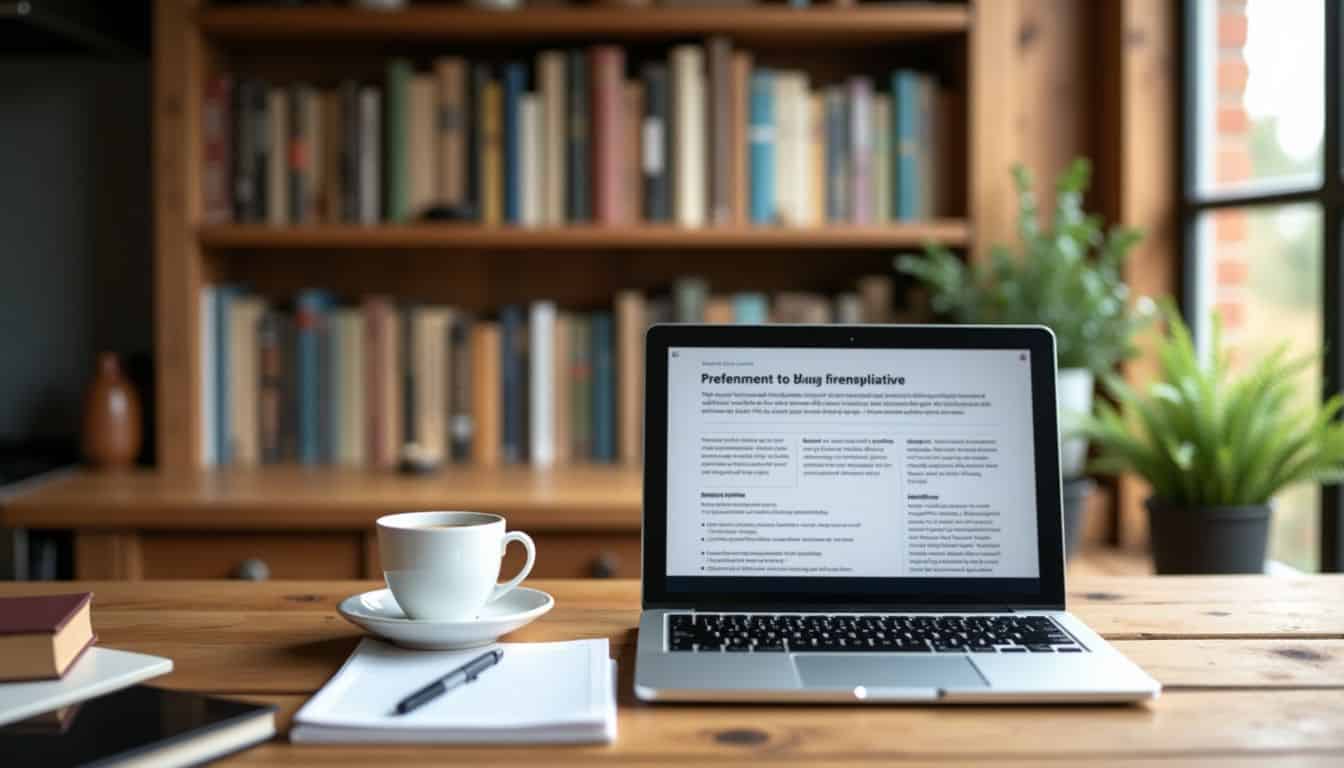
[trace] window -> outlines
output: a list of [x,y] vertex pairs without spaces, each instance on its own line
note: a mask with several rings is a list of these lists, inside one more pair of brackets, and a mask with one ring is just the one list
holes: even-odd
[[[1344,315],[1341,311],[1341,220],[1344,216],[1344,182],[1340,160],[1341,9],[1334,0],[1185,0],[1183,146],[1184,307],[1200,344],[1208,344],[1211,313],[1218,311],[1234,359],[1255,359],[1286,340],[1296,354],[1318,355],[1321,363],[1303,374],[1300,390],[1304,402],[1338,390],[1344,378]],[[1344,559],[1339,488],[1293,488],[1276,497],[1269,557],[1304,570],[1340,570]]]

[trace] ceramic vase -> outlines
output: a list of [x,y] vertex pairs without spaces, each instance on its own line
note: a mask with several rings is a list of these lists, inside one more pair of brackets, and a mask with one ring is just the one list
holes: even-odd
[[135,388],[125,375],[118,357],[110,353],[104,353],[99,358],[97,370],[85,396],[83,427],[83,454],[92,465],[102,468],[122,468],[131,466],[139,453],[142,441],[141,405]]

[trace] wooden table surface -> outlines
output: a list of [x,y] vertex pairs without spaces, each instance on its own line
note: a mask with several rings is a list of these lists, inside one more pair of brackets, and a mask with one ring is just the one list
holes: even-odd
[[[1344,765],[1344,576],[1294,578],[1238,577],[1090,577],[1076,579],[1069,592],[1070,608],[1165,685],[1161,699],[1141,706],[709,706],[640,704],[631,693],[639,591],[634,581],[538,581],[533,584],[554,594],[558,604],[550,614],[509,638],[512,642],[608,636],[619,661],[620,738],[611,746],[519,747],[373,747],[289,745],[283,738],[230,759],[228,766],[311,765],[442,765],[733,764],[850,765],[867,762],[949,766],[957,764],[1166,766],[1196,764]],[[103,645],[172,657],[176,670],[155,684],[276,704],[284,730],[295,710],[332,674],[360,637],[334,610],[341,598],[374,585],[358,582],[192,582],[0,584],[0,596],[93,590],[93,623]]]

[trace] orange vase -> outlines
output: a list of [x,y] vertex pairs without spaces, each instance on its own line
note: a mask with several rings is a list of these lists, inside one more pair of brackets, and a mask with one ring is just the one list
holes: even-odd
[[104,352],[99,358],[97,372],[86,394],[84,408],[83,451],[86,459],[93,465],[104,468],[122,468],[131,466],[140,450],[142,439],[141,407],[138,395],[132,383],[124,376],[118,356]]

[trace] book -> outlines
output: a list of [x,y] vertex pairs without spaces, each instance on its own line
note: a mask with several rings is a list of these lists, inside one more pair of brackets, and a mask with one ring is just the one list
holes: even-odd
[[642,211],[644,220],[650,222],[665,222],[671,220],[670,189],[670,177],[668,171],[668,130],[669,100],[668,73],[666,65],[659,63],[649,63],[643,67],[641,76],[645,94],[641,143]]
[[564,52],[551,50],[541,52],[537,57],[536,74],[538,85],[540,153],[540,224],[551,227],[562,225],[566,221],[565,198],[567,185],[566,142],[566,64]]
[[54,766],[116,765],[169,766],[205,764],[275,737],[275,706],[254,704],[144,686],[133,686],[83,702],[63,732],[46,733],[25,729],[26,722],[0,728],[0,754],[4,754],[6,768],[50,768]]
[[[75,664],[71,665],[60,679],[32,680],[0,684],[0,726],[21,721],[30,717],[76,703],[86,701],[172,671],[174,663],[169,659],[143,654],[99,647],[95,645],[86,649]],[[8,759],[13,753],[5,751]]]
[[406,170],[407,200],[406,219],[416,219],[438,201],[437,178],[438,170],[436,116],[438,102],[436,78],[432,75],[415,74],[410,80],[406,118],[407,166]]
[[290,139],[289,120],[290,116],[288,92],[284,88],[272,87],[268,90],[266,115],[268,122],[267,141],[267,171],[265,176],[266,192],[266,222],[275,226],[282,226],[288,223],[289,203],[288,189],[289,185],[288,150]]
[[60,678],[95,640],[90,617],[91,592],[71,594],[0,598],[0,681]]
[[810,155],[808,170],[811,189],[808,199],[811,208],[808,214],[810,224],[817,225],[827,221],[827,112],[824,92],[814,91],[809,96],[809,123],[808,148]]
[[473,376],[472,399],[472,417],[474,428],[472,439],[472,457],[477,466],[490,467],[498,465],[501,457],[501,390],[501,360],[502,342],[499,324],[492,322],[481,322],[473,326],[470,333],[471,363]]
[[503,189],[502,215],[504,223],[521,224],[523,201],[522,177],[523,173],[521,112],[522,100],[527,88],[527,72],[523,63],[514,61],[506,64],[503,71],[501,96],[502,102],[502,162],[501,177]]
[[435,126],[437,150],[436,201],[447,206],[459,206],[465,202],[466,162],[467,137],[466,130],[467,63],[462,57],[450,56],[436,59],[434,64],[437,98],[437,110]]
[[396,466],[400,456],[402,423],[402,390],[396,312],[390,300],[384,297],[372,296],[364,300],[361,310],[365,325],[365,371],[367,459],[369,465],[376,468],[391,468]]
[[230,398],[229,405],[229,452],[231,463],[243,466],[254,466],[260,462],[260,425],[258,405],[258,327],[265,308],[262,299],[254,296],[240,296],[230,303],[228,320],[229,326],[229,359],[228,370]]
[[833,299],[833,318],[836,323],[847,324],[856,324],[862,322],[862,306],[858,293],[846,292],[836,295]]
[[525,442],[527,395],[525,367],[526,359],[526,330],[522,310],[517,306],[506,306],[499,312],[500,340],[501,414],[502,418],[501,443],[501,458],[506,463],[518,463],[524,461],[527,454]]
[[416,415],[415,441],[424,456],[436,464],[448,459],[449,409],[449,385],[446,379],[449,371],[449,336],[453,313],[447,307],[425,306],[411,309],[412,332],[407,351],[411,355],[413,411]]
[[351,80],[341,81],[337,91],[343,128],[341,136],[340,158],[342,195],[340,202],[340,220],[349,223],[360,223],[361,196],[364,192],[363,187],[361,161],[361,143],[362,121],[359,84]]
[[552,437],[555,464],[565,464],[572,460],[573,439],[571,434],[572,416],[572,380],[571,376],[572,360],[571,345],[573,341],[573,315],[559,311],[556,316],[553,335],[551,380],[552,384],[552,395],[550,408],[552,425]]
[[322,395],[321,348],[326,330],[326,313],[331,305],[331,297],[323,291],[304,290],[295,299],[295,386],[298,403],[297,416],[298,461],[306,466],[322,463],[324,456],[323,445],[325,441],[321,406],[324,401]]
[[485,92],[491,80],[491,71],[487,64],[476,62],[471,65],[466,99],[465,130],[467,142],[466,175],[464,192],[466,206],[478,222],[484,222],[484,192],[483,188],[485,168]]
[[871,167],[873,146],[872,127],[872,83],[867,77],[850,78],[847,86],[849,111],[848,120],[850,147],[849,151],[850,167],[850,210],[852,223],[863,226],[873,224]]
[[593,411],[592,366],[592,336],[591,317],[587,315],[578,315],[573,318],[571,329],[571,431],[571,455],[579,459],[591,459],[593,450],[592,438],[593,430],[592,415]]
[[708,88],[709,120],[707,150],[707,161],[709,165],[708,192],[708,222],[714,225],[725,225],[732,222],[731,196],[732,142],[732,43],[724,36],[714,36],[709,39],[706,46],[708,57]]
[[857,289],[860,305],[860,321],[864,323],[872,323],[885,324],[893,321],[895,288],[893,278],[887,275],[869,275],[858,279]]
[[733,308],[731,298],[720,295],[713,295],[708,298],[705,305],[704,322],[710,324],[730,324],[734,322]]
[[215,223],[227,221],[232,217],[234,196],[231,187],[233,180],[230,133],[233,128],[232,112],[234,100],[233,91],[233,79],[227,75],[217,75],[209,78],[205,84],[201,116],[203,161],[202,165],[203,217],[206,222]]
[[700,323],[704,321],[705,306],[708,296],[708,285],[704,279],[695,277],[685,277],[677,280],[673,283],[672,292],[674,307],[673,321],[679,323]]
[[792,70],[775,71],[773,77],[774,153],[775,217],[779,223],[789,226],[800,226],[806,224],[806,189],[807,185],[806,164],[806,101],[807,81],[803,72]]
[[260,461],[264,464],[278,464],[283,458],[282,434],[284,430],[283,419],[286,395],[284,390],[285,348],[284,342],[285,320],[281,313],[267,308],[260,319],[257,330],[258,360],[258,393],[257,400]]
[[385,72],[384,117],[383,136],[385,157],[384,180],[386,195],[384,202],[386,220],[393,222],[404,222],[410,219],[409,144],[409,129],[408,122],[411,82],[414,75],[412,65],[409,60],[402,58],[393,58],[388,61]]
[[826,220],[831,223],[846,222],[850,221],[850,188],[848,182],[850,172],[848,114],[845,93],[838,87],[832,86],[824,89],[824,102],[826,113]]
[[302,144],[296,152],[296,163],[302,188],[297,200],[299,211],[292,223],[314,223],[320,220],[321,201],[326,170],[323,163],[322,103],[320,91],[310,85],[302,84],[296,87],[298,131]]
[[752,69],[752,55],[744,51],[734,51],[731,60],[730,108],[731,112],[730,125],[732,132],[729,148],[729,184],[731,188],[730,204],[733,224],[737,226],[745,226],[749,219],[750,162],[748,148],[748,127],[750,107],[750,85]]
[[612,317],[609,312],[596,312],[591,316],[592,426],[592,459],[598,462],[613,462],[616,457],[614,360]]
[[565,174],[567,182],[566,203],[567,219],[572,223],[589,222],[592,218],[590,181],[591,169],[589,128],[590,98],[587,54],[582,50],[575,49],[568,52],[566,60],[566,79],[568,87],[566,106],[566,169]]
[[631,465],[637,464],[642,456],[644,369],[644,336],[648,323],[644,296],[636,291],[623,291],[616,294],[614,305],[616,331],[617,409],[617,421],[618,437],[617,456],[621,462]]
[[214,346],[216,357],[213,372],[216,382],[217,406],[214,410],[217,421],[214,432],[218,441],[215,452],[217,463],[223,467],[233,462],[233,410],[234,388],[231,370],[231,359],[234,355],[231,342],[232,314],[232,304],[241,296],[241,287],[234,285],[225,284],[216,287],[213,293],[215,299],[211,319],[214,324]]
[[339,428],[336,440],[336,462],[341,465],[356,467],[365,465],[367,444],[366,430],[367,422],[367,399],[365,369],[364,321],[360,310],[352,308],[340,308],[332,312],[331,319],[335,346],[339,349],[337,373],[338,380],[336,397],[340,413]]
[[529,457],[533,467],[544,468],[554,465],[556,459],[554,413],[555,384],[554,375],[556,308],[554,302],[538,301],[530,305],[528,325],[528,395],[529,401],[528,424],[530,432],[529,442]]
[[291,224],[304,224],[306,215],[305,202],[307,195],[307,165],[309,158],[308,140],[305,112],[309,89],[300,83],[288,87],[286,106],[288,110],[287,133],[283,154],[286,176],[285,201],[287,222]]
[[481,144],[480,197],[481,222],[487,226],[496,226],[501,223],[503,215],[504,151],[502,129],[502,92],[499,83],[491,80],[484,83],[478,119],[480,124]]
[[219,423],[218,407],[220,395],[215,367],[218,354],[216,347],[217,340],[215,314],[216,302],[215,287],[208,284],[201,288],[198,301],[200,339],[198,350],[200,354],[199,363],[201,389],[200,393],[201,401],[199,429],[201,440],[200,454],[202,467],[211,467],[219,464],[218,447],[219,440],[216,433]]
[[752,292],[734,293],[731,298],[734,322],[740,324],[758,324],[767,322],[769,318],[769,300],[764,294]]
[[672,89],[673,138],[672,145],[674,221],[680,226],[694,229],[704,226],[706,219],[706,125],[704,59],[703,50],[697,46],[682,45],[673,48],[670,55],[670,66]]
[[464,462],[470,459],[476,427],[474,417],[473,400],[476,387],[473,383],[475,372],[472,366],[474,358],[470,320],[459,314],[455,314],[450,329],[450,427],[450,446],[452,461]]
[[254,79],[244,79],[239,81],[234,89],[233,115],[235,119],[232,153],[233,169],[232,197],[235,220],[241,222],[259,222],[265,220],[267,213],[265,195],[268,163],[267,150],[269,131],[267,86],[262,82]]
[[616,734],[615,664],[610,658],[607,638],[541,643],[504,643],[499,646],[504,652],[500,662],[475,680],[408,716],[393,715],[397,701],[429,680],[478,656],[480,651],[410,651],[366,637],[341,668],[295,715],[291,738],[295,743],[381,743],[385,744],[486,743],[561,743],[612,742]]
[[894,72],[891,79],[893,136],[891,150],[893,166],[892,174],[893,184],[894,218],[900,220],[910,220],[919,218],[924,206],[920,192],[922,188],[922,170],[919,165],[920,101],[920,76],[917,72],[902,69]]
[[375,86],[366,86],[359,89],[358,96],[359,113],[358,132],[358,224],[373,225],[380,221],[383,208],[382,122],[383,118],[382,94]]
[[916,136],[916,166],[919,170],[919,199],[918,218],[925,219],[933,217],[936,197],[936,174],[932,172],[939,136],[935,127],[938,94],[936,84],[931,76],[924,75],[919,78],[917,95],[918,103],[918,126]]
[[872,124],[871,133],[873,137],[871,191],[873,206],[873,218],[876,223],[887,223],[891,218],[891,164],[890,154],[891,132],[890,120],[891,114],[891,100],[889,94],[879,93],[873,96]]
[[777,215],[775,140],[775,97],[773,73],[765,68],[753,72],[750,85],[749,124],[748,130],[750,161],[750,223],[758,225],[775,224]]
[[624,82],[622,123],[620,127],[623,135],[623,149],[620,172],[623,190],[621,211],[622,222],[637,222],[639,218],[640,203],[643,197],[642,148],[642,115],[644,111],[644,85],[638,81]]
[[342,91],[335,89],[322,92],[319,97],[321,109],[321,192],[318,205],[318,217],[324,221],[337,222],[343,221],[347,163],[345,159],[346,136],[347,128],[344,116]]
[[541,115],[540,104],[535,94],[527,93],[521,99],[519,113],[520,140],[519,144],[520,170],[518,183],[521,197],[520,225],[532,228],[542,225],[543,217],[543,162],[542,153],[544,149],[541,132]]
[[592,166],[591,171],[594,220],[605,225],[615,225],[625,221],[625,207],[628,202],[623,166],[626,149],[624,82],[624,50],[612,45],[598,45],[590,50],[590,62],[592,81]]

